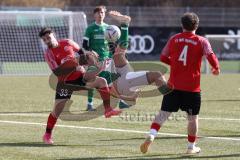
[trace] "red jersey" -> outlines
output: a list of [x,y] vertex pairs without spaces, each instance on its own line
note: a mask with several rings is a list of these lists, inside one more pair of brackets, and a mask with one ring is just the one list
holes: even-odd
[[200,92],[200,83],[201,65],[202,57],[205,56],[207,57],[210,63],[215,69],[219,68],[218,61],[214,54],[210,44],[206,38],[197,35],[191,32],[185,32],[174,35],[170,38],[163,50],[161,54],[160,60],[170,65],[170,74],[169,83],[173,85],[175,90],[180,90],[192,92]]
[[[71,59],[75,59],[75,53],[80,49],[79,45],[74,42],[74,41],[66,39],[62,40],[60,40],[58,41],[59,45],[55,48],[48,48],[44,55],[45,59],[49,66],[52,71],[62,64],[67,61]],[[66,80],[68,81],[70,80],[74,80],[80,77],[81,76],[83,76],[83,73],[79,71],[75,71],[68,76]]]

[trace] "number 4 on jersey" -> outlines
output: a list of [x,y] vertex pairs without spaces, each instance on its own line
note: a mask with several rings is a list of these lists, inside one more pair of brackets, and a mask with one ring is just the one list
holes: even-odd
[[180,61],[182,61],[184,66],[186,66],[187,62],[187,57],[188,45],[185,45],[178,59]]

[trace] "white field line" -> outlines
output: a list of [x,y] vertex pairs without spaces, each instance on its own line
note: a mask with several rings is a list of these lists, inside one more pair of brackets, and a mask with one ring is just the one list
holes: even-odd
[[50,114],[48,113],[0,113],[0,116],[21,116],[26,117],[24,116],[29,117],[46,117]]
[[[132,130],[122,129],[116,129],[108,128],[90,127],[82,126],[64,125],[56,125],[57,127],[64,128],[82,129],[97,130],[104,131],[119,132],[132,133],[136,133],[145,134],[149,132],[143,131]],[[17,124],[17,126],[26,125],[44,126],[46,126],[46,124],[42,123],[31,122],[13,121],[8,121],[0,120],[0,123],[13,124]],[[201,138],[211,139],[220,140],[235,141],[239,141],[240,143],[240,138],[236,138],[220,137],[206,137],[202,136]],[[159,135],[172,136],[188,137],[187,136],[187,135],[182,134],[164,133],[160,132]]]
[[[21,116],[25,117],[23,116],[30,117],[46,117],[50,114],[48,113],[0,113],[0,116]],[[200,120],[208,120],[225,121],[239,121],[240,123],[240,119],[230,118],[222,118],[206,117],[199,117]],[[138,116],[134,115],[136,116],[127,115],[127,116],[123,114],[122,116],[112,116],[112,118],[132,118],[133,120],[133,121],[137,118],[147,118],[145,117],[147,116]],[[183,120],[186,118],[182,117],[178,117],[178,120]],[[100,116],[103,117],[105,116]],[[148,118],[149,118],[149,116],[147,117]],[[170,118],[171,120],[171,117]]]
[[215,118],[205,117],[203,118],[198,118],[201,120],[212,120],[225,121],[240,121],[240,119],[230,118]]

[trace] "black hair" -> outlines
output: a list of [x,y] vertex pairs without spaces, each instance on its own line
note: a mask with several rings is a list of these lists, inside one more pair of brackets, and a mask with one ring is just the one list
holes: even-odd
[[53,33],[53,30],[52,29],[48,27],[44,27],[44,29],[43,27],[39,33],[39,37],[42,37],[47,34]]
[[197,15],[194,13],[192,12],[188,12],[186,13],[181,17],[181,21],[183,28],[189,31],[192,31],[197,29],[199,24],[199,19]]
[[105,13],[107,11],[105,6],[103,5],[99,5],[101,6],[96,6],[93,11],[94,14],[102,10],[104,10]]

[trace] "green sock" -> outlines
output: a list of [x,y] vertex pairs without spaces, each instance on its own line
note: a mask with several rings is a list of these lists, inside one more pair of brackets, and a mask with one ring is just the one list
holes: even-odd
[[120,28],[121,30],[121,35],[119,39],[118,43],[121,48],[123,48],[127,49],[128,48],[129,40],[128,34],[129,35],[128,29],[128,25],[124,24],[122,24]]
[[92,104],[93,100],[93,96],[95,91],[94,89],[89,89],[88,92],[88,104]]
[[105,78],[107,82],[107,84],[110,84],[116,80],[120,77],[120,74],[118,73],[112,73],[108,71],[103,71],[99,73],[99,77]]
[[164,95],[169,93],[174,89],[170,88],[167,84],[166,84],[162,85],[162,86],[158,88],[159,92]]

